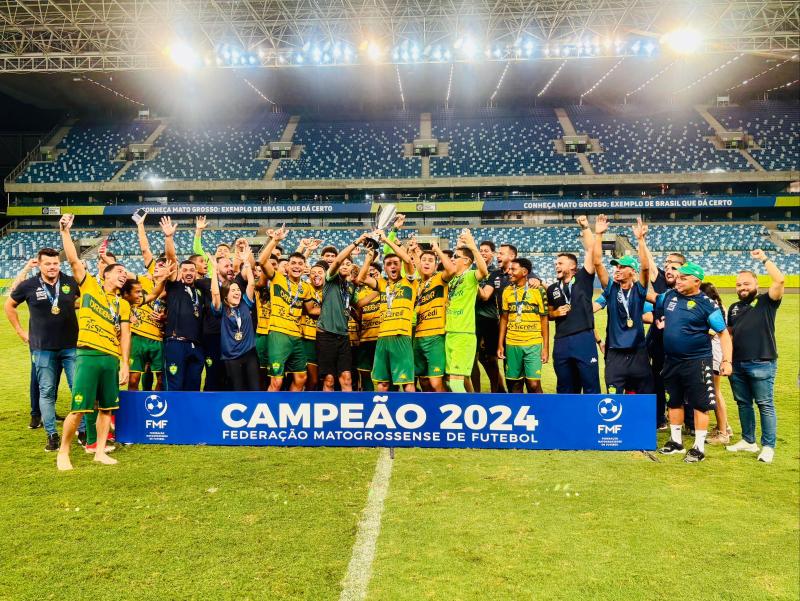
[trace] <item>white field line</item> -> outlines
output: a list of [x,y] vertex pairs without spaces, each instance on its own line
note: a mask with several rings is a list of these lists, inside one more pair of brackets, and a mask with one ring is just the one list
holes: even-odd
[[381,524],[384,502],[388,492],[392,469],[393,461],[390,457],[388,449],[381,449],[377,462],[373,478],[369,489],[367,502],[360,520],[350,562],[345,576],[342,583],[343,588],[340,597],[340,601],[363,601],[366,597]]

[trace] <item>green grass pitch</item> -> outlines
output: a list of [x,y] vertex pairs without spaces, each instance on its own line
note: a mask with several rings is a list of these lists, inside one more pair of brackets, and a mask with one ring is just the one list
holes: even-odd
[[[787,295],[778,314],[779,366],[777,383],[778,447],[773,465],[758,464],[753,455],[733,454],[712,446],[704,463],[686,466],[679,457],[664,457],[656,464],[639,453],[397,450],[367,597],[371,600],[610,599],[796,600],[800,594],[798,372],[798,295]],[[28,351],[3,318],[0,328],[0,483],[0,599],[22,600],[111,599],[159,600],[186,599],[338,599],[378,454],[375,449],[310,449],[135,446],[117,451],[119,466],[99,467],[76,448],[73,473],[57,473],[54,455],[44,453],[44,431],[28,431]],[[737,413],[726,381],[724,389],[734,430],[739,434]],[[68,388],[61,384],[58,413],[68,411]],[[544,390],[554,391],[553,369],[545,367]]]

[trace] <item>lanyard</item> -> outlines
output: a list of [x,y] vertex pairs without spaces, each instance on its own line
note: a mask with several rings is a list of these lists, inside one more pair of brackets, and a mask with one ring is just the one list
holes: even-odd
[[571,292],[572,286],[574,282],[574,276],[565,287],[564,282],[560,283],[560,287],[568,304],[571,302]]
[[517,295],[517,291],[520,290],[518,286],[514,285],[514,294],[516,310],[518,321],[521,317],[522,311],[529,287],[527,279],[526,280],[523,294],[521,302]]
[[192,301],[193,306],[195,309],[199,306],[199,302],[197,293],[196,289],[192,288],[189,286],[185,285],[185,290],[188,295]]
[[[295,293],[289,305],[289,310],[291,311],[301,292],[302,288],[302,283],[298,281]],[[291,288],[291,280],[287,279],[287,283],[289,290],[289,294],[292,295]]]
[[621,304],[625,311],[626,317],[626,321],[629,322],[631,321],[629,306],[630,296],[632,289],[628,290],[627,296],[624,290],[620,288],[617,295],[617,301]]
[[60,275],[55,284],[55,296],[51,295],[46,283],[40,276],[39,279],[41,285],[48,299],[51,304],[51,312],[56,313],[55,308],[56,310],[58,303],[59,293]]
[[230,313],[232,317],[232,321],[236,321],[237,331],[241,332],[242,319],[238,307],[234,308],[231,308]]
[[345,316],[349,315],[351,296],[351,290],[348,282],[344,279],[340,279],[340,292],[342,299],[344,312]]

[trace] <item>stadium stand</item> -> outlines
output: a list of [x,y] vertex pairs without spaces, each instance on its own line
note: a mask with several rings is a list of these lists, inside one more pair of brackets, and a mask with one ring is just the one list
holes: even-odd
[[270,163],[270,159],[257,159],[260,147],[271,141],[279,140],[288,120],[288,115],[279,113],[269,113],[240,125],[205,125],[201,126],[172,123],[167,126],[155,143],[158,154],[150,160],[137,161],[121,176],[121,181],[134,181],[152,178],[171,180],[245,180],[262,179]]
[[153,121],[135,121],[137,122],[107,125],[78,124],[72,127],[62,141],[57,144],[56,148],[66,151],[51,162],[30,162],[15,180],[21,183],[86,182],[109,181],[125,162],[114,160],[120,151],[131,143],[142,142],[156,129],[158,123]]
[[790,232],[800,232],[800,223],[781,223],[776,226],[779,231]]
[[298,160],[282,160],[275,176],[276,180],[298,179],[302,180],[379,178],[383,179],[421,177],[421,164],[419,159],[403,157],[403,144],[411,143],[416,136],[419,128],[419,116],[411,114],[399,113],[379,120],[372,120],[368,118],[336,121],[323,121],[305,118],[301,119],[293,139],[293,143],[304,147]]
[[745,107],[720,107],[711,109],[711,113],[729,130],[743,130],[752,136],[761,149],[750,150],[752,155],[766,170],[780,170],[797,169],[800,164],[800,106],[780,103],[763,102],[751,104]]
[[753,169],[738,152],[718,150],[703,137],[714,135],[713,129],[695,112],[678,112],[647,116],[629,115],[624,108],[620,108],[618,113],[612,114],[594,107],[569,107],[568,113],[578,133],[584,133],[599,140],[604,152],[588,154],[588,158],[596,173],[649,173],[672,172],[701,172],[721,169],[727,171],[743,171]]
[[440,140],[449,142],[448,156],[431,158],[431,176],[440,177],[500,176],[578,174],[582,172],[578,159],[574,156],[556,153],[553,140],[563,137],[563,131],[552,109],[535,109],[523,114],[506,112],[496,109],[486,108],[474,113],[462,113],[455,111],[440,111],[432,115],[432,135]]

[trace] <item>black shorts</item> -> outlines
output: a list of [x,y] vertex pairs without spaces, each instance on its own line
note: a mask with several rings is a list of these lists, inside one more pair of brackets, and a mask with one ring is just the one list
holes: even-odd
[[605,358],[605,376],[606,386],[609,394],[623,393],[652,394],[654,390],[653,378],[648,354],[646,348],[639,349],[608,349]]
[[334,334],[318,329],[316,338],[317,360],[319,377],[323,378],[327,375],[333,375],[338,377],[344,372],[350,372],[352,369],[352,356],[349,335],[342,335]]
[[712,358],[681,360],[676,360],[666,357],[662,373],[667,397],[667,407],[672,408],[680,408],[685,404],[696,410],[706,412],[714,409],[716,405],[716,398],[713,381]]
[[499,319],[476,316],[476,331],[478,358],[481,360],[496,358],[499,339]]

